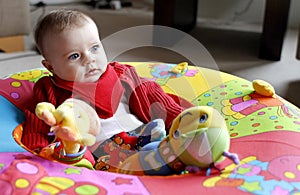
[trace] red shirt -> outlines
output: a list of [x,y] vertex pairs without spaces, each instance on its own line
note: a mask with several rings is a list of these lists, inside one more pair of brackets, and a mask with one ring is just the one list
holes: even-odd
[[[157,118],[165,119],[165,123],[167,132],[171,125],[174,118],[186,108],[193,105],[174,95],[166,94],[160,86],[156,82],[140,77],[133,66],[125,65],[115,62],[109,64],[117,74],[122,84],[125,89],[124,93],[129,97],[129,103],[130,112],[136,116],[140,120],[145,123]],[[50,127],[41,120],[35,115],[35,107],[38,102],[50,102],[56,107],[72,96],[72,92],[57,86],[50,77],[42,77],[35,85],[33,91],[33,99],[28,103],[28,107],[24,112],[26,120],[23,125],[22,143],[30,149],[35,150],[39,150],[52,142],[54,137],[48,135]],[[96,108],[97,112],[101,112],[101,108]]]

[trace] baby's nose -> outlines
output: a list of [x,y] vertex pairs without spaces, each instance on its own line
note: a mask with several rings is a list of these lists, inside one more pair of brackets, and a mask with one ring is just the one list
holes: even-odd
[[95,57],[93,55],[89,54],[85,55],[85,56],[83,65],[84,63],[85,66],[90,64],[94,62],[95,62]]

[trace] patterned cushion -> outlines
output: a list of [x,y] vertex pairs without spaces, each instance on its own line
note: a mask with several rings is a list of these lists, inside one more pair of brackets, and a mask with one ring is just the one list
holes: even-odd
[[[47,191],[47,185],[51,185],[52,181],[58,185],[53,187],[60,193],[70,193],[77,190],[93,190],[99,194],[114,193],[167,194],[195,194],[204,192],[208,194],[241,194],[245,192],[256,194],[295,194],[300,192],[300,147],[299,143],[300,131],[300,109],[277,95],[276,98],[262,96],[256,93],[250,81],[218,71],[192,66],[188,66],[178,73],[170,71],[177,64],[139,62],[130,62],[137,70],[140,75],[151,79],[159,83],[166,92],[178,95],[195,104],[212,106],[218,110],[225,118],[231,138],[231,146],[230,151],[238,154],[242,162],[237,166],[226,160],[222,163],[223,171],[212,171],[210,176],[205,176],[205,174],[157,177],[144,176],[140,177],[93,171],[45,161],[29,153],[9,153],[18,152],[23,148],[19,146],[21,137],[22,128],[18,126],[15,136],[18,143],[13,142],[11,134],[17,124],[23,121],[21,110],[24,108],[24,104],[31,96],[32,86],[40,77],[49,75],[48,71],[41,69],[30,70],[15,74],[0,80],[0,89],[1,121],[2,135],[0,160],[5,166],[0,172],[11,171],[10,163],[26,163],[27,167],[38,167],[45,175],[39,175],[34,181],[38,184],[42,183],[46,185],[31,186],[34,192],[40,192]],[[64,185],[59,187],[59,181],[63,181]],[[26,177],[27,180],[33,181],[32,177]],[[18,179],[17,174],[10,175]],[[21,173],[22,179],[25,174]],[[21,170],[12,170],[16,172]]]

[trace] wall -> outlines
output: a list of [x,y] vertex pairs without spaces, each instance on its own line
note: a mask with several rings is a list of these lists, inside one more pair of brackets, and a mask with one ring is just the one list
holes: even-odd
[[[211,21],[230,24],[238,22],[247,23],[256,25],[260,25],[262,23],[264,15],[265,0],[198,0],[198,17],[201,19],[208,19]],[[300,7],[300,0],[291,0],[289,20],[289,27],[294,28],[298,28],[300,21],[299,13]]]

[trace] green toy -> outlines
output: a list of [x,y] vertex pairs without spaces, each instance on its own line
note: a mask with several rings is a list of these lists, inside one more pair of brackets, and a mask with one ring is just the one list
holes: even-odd
[[240,163],[237,155],[229,152],[230,143],[230,139],[225,120],[218,111],[211,107],[207,106],[196,106],[183,111],[179,116],[175,118],[169,132],[169,135],[159,142],[153,142],[147,145],[139,152],[131,156],[119,165],[117,172],[121,173],[139,175],[162,175],[179,174],[185,171],[196,172],[202,169],[213,167],[218,163],[222,161],[227,157],[231,159],[236,164]]

